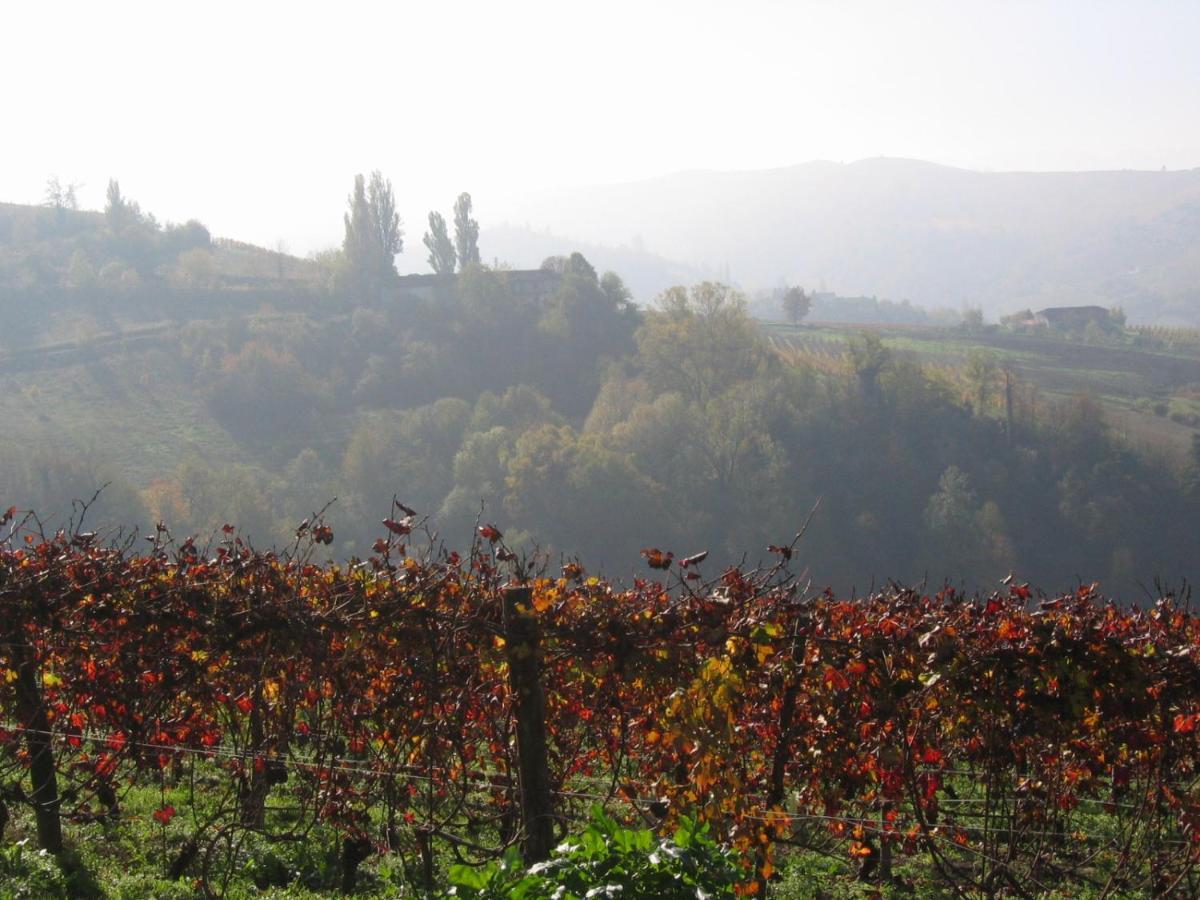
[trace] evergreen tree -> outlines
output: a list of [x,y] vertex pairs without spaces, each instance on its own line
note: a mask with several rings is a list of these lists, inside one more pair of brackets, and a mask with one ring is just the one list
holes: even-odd
[[469,193],[463,192],[458,198],[455,204],[455,244],[460,270],[464,268],[471,263],[480,263],[480,256],[478,246],[479,225],[477,221],[471,218],[472,208],[472,201]]
[[455,247],[448,234],[447,226],[444,217],[438,212],[429,212],[429,224],[430,230],[424,235],[423,242],[429,252],[428,259],[430,266],[436,274],[445,275],[454,273],[457,260],[457,255]]

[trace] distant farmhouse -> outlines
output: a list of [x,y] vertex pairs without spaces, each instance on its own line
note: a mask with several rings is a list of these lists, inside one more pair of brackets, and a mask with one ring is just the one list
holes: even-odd
[[1085,306],[1053,307],[1043,309],[1035,313],[1029,310],[1006,317],[1003,322],[1016,330],[1032,331],[1045,329],[1066,332],[1083,331],[1091,324],[1103,330],[1111,330],[1120,324],[1121,318],[1119,313],[1099,306],[1087,305]]

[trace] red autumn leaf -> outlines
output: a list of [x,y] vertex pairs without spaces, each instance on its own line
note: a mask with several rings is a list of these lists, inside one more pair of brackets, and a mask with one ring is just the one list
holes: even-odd
[[479,527],[478,531],[481,537],[491,543],[495,543],[502,538],[502,532],[493,525],[487,524]]
[[398,535],[408,535],[411,531],[411,525],[407,520],[399,521],[389,518],[385,518],[381,523],[392,533]]
[[926,748],[922,756],[922,762],[928,765],[935,765],[941,762],[942,758],[942,755],[940,751],[934,748]]
[[669,552],[665,553],[657,548],[646,548],[641,551],[641,555],[646,558],[648,564],[651,568],[663,570],[669,569],[673,559],[673,553]]
[[249,697],[243,696],[235,701],[235,704],[242,713],[248,714],[253,708],[253,702]]
[[176,814],[175,808],[169,804],[153,812],[153,818],[165,827]]
[[1189,734],[1195,732],[1198,718],[1195,714],[1189,715],[1179,714],[1174,717],[1174,732],[1180,734]]
[[772,544],[768,546],[768,551],[782,556],[786,560],[791,560],[793,553],[791,546],[782,546]]
[[828,667],[824,674],[823,681],[828,689],[840,691],[849,688],[849,683],[845,676],[839,671],[832,667]]

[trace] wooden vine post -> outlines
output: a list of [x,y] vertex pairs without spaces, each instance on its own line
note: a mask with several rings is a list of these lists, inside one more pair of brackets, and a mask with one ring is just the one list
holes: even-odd
[[38,682],[37,672],[38,664],[33,650],[22,643],[16,645],[17,676],[16,681],[17,711],[21,724],[26,729],[26,744],[30,758],[30,772],[32,791],[29,798],[32,803],[40,848],[55,855],[61,854],[63,847],[56,770],[49,719]]
[[510,687],[516,724],[518,767],[522,824],[525,837],[523,856],[527,865],[548,859],[554,846],[554,819],[550,785],[545,722],[545,698],[540,676],[540,635],[533,607],[532,588],[509,586],[503,590],[503,618]]

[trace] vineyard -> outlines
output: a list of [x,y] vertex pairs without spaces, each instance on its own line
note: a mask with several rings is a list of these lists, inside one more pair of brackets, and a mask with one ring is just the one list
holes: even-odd
[[1085,888],[1095,895],[1197,895],[1200,839],[1200,624],[1183,601],[1167,597],[1145,610],[1118,610],[1088,587],[1049,599],[1016,582],[984,599],[895,587],[855,601],[807,591],[789,570],[798,542],[772,547],[773,566],[705,573],[704,557],[646,550],[647,577],[619,588],[570,563],[552,572],[510,552],[499,530],[485,524],[469,554],[413,548],[415,517],[398,505],[370,559],[326,567],[309,561],[312,549],[334,537],[319,517],[302,525],[288,552],[256,552],[229,527],[207,548],[157,532],[140,552],[81,532],[43,534],[32,517],[6,513],[0,555],[0,822],[7,843],[25,826],[51,854],[131,816],[126,798],[153,788],[161,798],[146,824],[162,839],[161,876],[208,896],[221,896],[249,846],[303,844],[319,832],[338,834],[340,886],[353,892],[361,864],[384,856],[415,893],[444,890],[447,865],[479,866],[519,847],[527,863],[541,859],[598,804],[611,815],[666,833],[687,816],[705,822],[742,860],[739,894],[769,895],[788,858],[814,852],[852,864],[862,881],[887,886],[903,866],[918,862],[948,896],[1024,896]]

